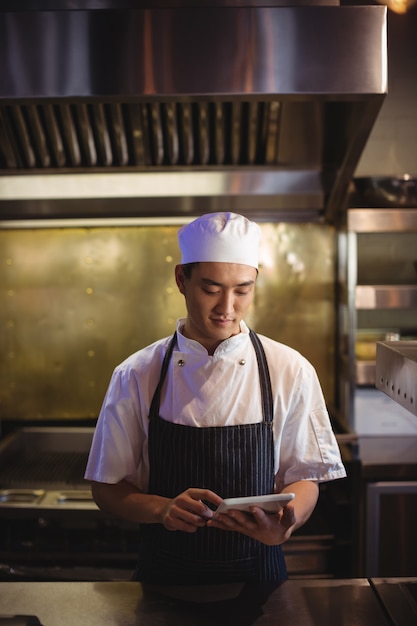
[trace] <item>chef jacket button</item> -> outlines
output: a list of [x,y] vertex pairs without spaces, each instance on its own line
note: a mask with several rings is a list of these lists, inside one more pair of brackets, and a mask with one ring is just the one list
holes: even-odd
[[245,359],[241,359],[239,362],[240,365],[244,365],[246,364],[246,360]]
[[181,358],[178,362],[178,366],[181,367],[183,367],[185,365],[185,361],[182,359]]

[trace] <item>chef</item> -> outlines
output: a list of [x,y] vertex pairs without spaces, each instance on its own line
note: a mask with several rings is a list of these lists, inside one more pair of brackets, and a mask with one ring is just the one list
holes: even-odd
[[[175,335],[161,339],[133,354],[115,369],[105,397],[95,431],[85,477],[92,482],[92,494],[100,509],[139,525],[140,548],[135,579],[145,583],[185,585],[238,582],[278,582],[288,578],[281,546],[310,517],[318,498],[318,483],[346,476],[316,373],[311,364],[294,349],[251,331],[243,320],[254,300],[261,233],[259,226],[240,215],[227,212],[203,215],[180,229],[178,236],[182,257],[175,269],[176,284],[185,301],[186,318],[178,320]],[[254,505],[249,512],[235,510],[212,517],[224,498],[269,494],[291,492],[296,497],[278,513],[271,514]]]

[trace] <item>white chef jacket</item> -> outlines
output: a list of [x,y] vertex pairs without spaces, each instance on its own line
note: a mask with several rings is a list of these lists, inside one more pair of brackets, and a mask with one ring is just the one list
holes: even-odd
[[[185,425],[200,427],[232,425],[262,421],[261,394],[257,361],[246,324],[241,322],[241,333],[222,342],[211,356],[200,343],[182,336],[181,331],[184,319],[177,322],[177,345],[173,352],[161,397],[160,414],[164,419]],[[258,335],[264,348],[270,372],[274,411],[274,469],[276,477],[276,491],[281,491],[285,485],[301,480],[321,482],[345,477],[346,473],[332,429],[319,381],[313,366],[297,351],[262,335]],[[148,449],[148,419],[151,401],[159,379],[162,363],[171,338],[167,337],[136,352],[115,368],[101,410],[94,435],[85,475],[85,479],[108,483],[116,483],[124,479],[137,486],[140,491],[147,492],[149,472]]]

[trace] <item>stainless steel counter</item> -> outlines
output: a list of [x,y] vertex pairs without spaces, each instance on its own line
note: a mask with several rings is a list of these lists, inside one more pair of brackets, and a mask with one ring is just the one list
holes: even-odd
[[[190,625],[209,626],[235,623],[241,626],[257,625],[270,626],[275,625],[328,626],[336,624],[354,626],[382,626],[394,623],[398,626],[410,626],[417,621],[417,608],[411,594],[407,600],[403,592],[404,581],[401,588],[395,581],[382,581],[385,594],[390,591],[390,614],[382,606],[375,582],[364,579],[343,580],[313,580],[289,581],[274,589],[236,585],[203,588],[172,588],[169,595],[162,595],[159,591],[147,589],[138,583],[0,583],[0,615],[36,615],[43,626],[72,626],[76,624],[125,626]],[[397,607],[400,607],[400,618],[396,617]],[[417,585],[414,578],[410,585]]]

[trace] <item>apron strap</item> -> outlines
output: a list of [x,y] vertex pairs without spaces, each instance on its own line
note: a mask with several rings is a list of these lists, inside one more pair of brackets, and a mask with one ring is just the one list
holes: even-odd
[[256,333],[249,329],[249,334],[255,351],[258,363],[261,391],[263,415],[264,421],[268,423],[273,423],[273,397],[269,369],[264,349],[260,340]]
[[162,364],[160,376],[159,381],[154,393],[150,408],[149,417],[151,419],[159,416],[160,400],[162,388],[168,369],[170,360],[177,340],[177,334],[176,331],[170,341],[169,345]]

